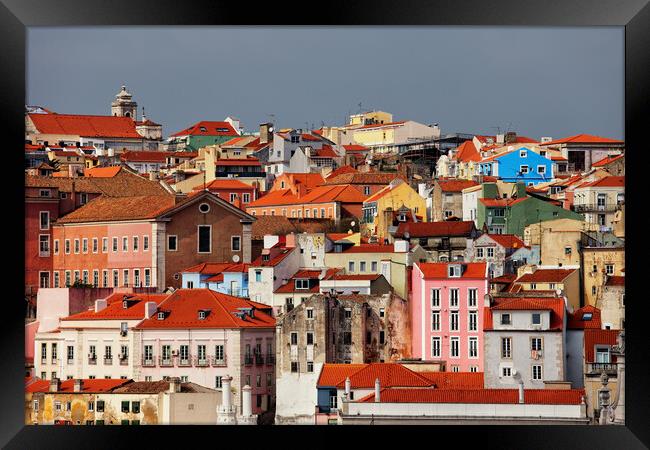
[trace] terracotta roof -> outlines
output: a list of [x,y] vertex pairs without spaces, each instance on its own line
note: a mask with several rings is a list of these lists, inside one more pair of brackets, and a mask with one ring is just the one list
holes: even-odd
[[528,200],[528,196],[523,198],[516,198],[500,199],[480,198],[479,201],[487,207],[504,207],[511,206],[518,203]]
[[376,128],[387,127],[392,127],[406,123],[406,121],[400,121],[396,122],[391,122],[376,124],[371,124],[360,126],[362,127],[355,128],[355,130],[362,129]]
[[270,257],[268,261],[264,261],[263,256],[258,257],[252,264],[251,262],[251,267],[274,267],[285,259],[295,248],[289,248],[291,249],[283,248],[281,252],[277,254],[272,257]]
[[472,161],[477,162],[481,160],[481,157],[474,144],[472,140],[467,140],[460,145],[457,149],[456,155],[456,159],[463,162],[467,162]]
[[594,163],[592,163],[592,167],[603,167],[607,165],[624,157],[624,154],[622,154],[618,155],[608,156]]
[[171,135],[173,137],[192,135],[215,136],[238,136],[238,134],[229,122],[221,121],[200,121],[185,129]]
[[584,332],[584,346],[585,362],[595,362],[594,354],[596,345],[608,345],[612,346],[618,344],[618,336],[621,330],[586,329]]
[[[275,328],[275,319],[252,305],[248,300],[220,293],[207,289],[178,289],[159,305],[158,312],[165,311],[165,320],[159,320],[156,313],[152,318],[143,320],[135,329],[188,329],[201,328],[205,329],[238,328]],[[235,315],[239,308],[251,308],[255,308],[254,317],[241,318]],[[209,311],[204,320],[198,318],[199,310]]]
[[580,185],[577,189],[588,187],[625,187],[625,176],[607,176],[600,179]]
[[316,154],[311,157],[326,158],[334,158],[339,156],[333,149],[330,145],[324,143],[320,149],[314,149],[315,153]]
[[[287,283],[282,285],[275,290],[274,293],[319,293],[319,284],[322,271],[320,270],[299,270],[289,279]],[[316,280],[317,282],[308,289],[296,289],[294,281],[299,279],[303,279]],[[341,269],[331,268],[326,271],[323,281],[329,279]]]
[[603,143],[604,144],[622,144],[625,142],[618,140],[586,134],[577,134],[579,135],[570,136],[565,138],[554,140],[539,144],[542,146],[571,143],[584,144],[596,143],[597,144]]
[[112,178],[116,176],[120,172],[122,168],[118,165],[119,166],[101,167],[89,168],[84,170],[84,177],[105,178]]
[[[145,312],[145,303],[152,302],[159,304],[170,295],[168,294],[136,294],[114,293],[106,298],[107,306],[99,312],[95,312],[94,308],[62,318],[63,321],[90,320],[113,320],[136,319],[143,319]],[[124,296],[128,296],[127,308],[123,307]]]
[[236,159],[232,158],[226,159],[220,159],[215,162],[216,167],[223,166],[262,166],[258,158],[252,157],[248,157],[246,158]]
[[224,270],[233,265],[232,263],[214,263],[206,262],[186,268],[181,271],[183,273],[189,273],[212,274],[216,274],[224,272]]
[[323,366],[317,382],[317,386],[331,386],[333,387],[338,385],[348,377],[352,376],[354,373],[367,366],[367,364],[339,364],[326,363]]
[[625,276],[608,276],[605,285],[608,286],[625,286]]
[[[355,370],[346,370],[346,368],[340,368],[341,364],[324,364],[317,385],[320,386],[335,386],[339,388],[345,388],[345,378],[349,376],[351,383],[351,388],[355,389],[366,388],[374,388],[376,379],[380,379],[380,385],[386,387],[415,387],[432,386],[433,382],[420,374],[411,370],[400,364],[394,363],[369,363],[371,364],[356,365]],[[337,383],[335,384],[324,384],[326,383]]]
[[299,203],[299,199],[297,195],[293,194],[290,189],[281,189],[268,192],[256,200],[246,205],[246,207],[255,207],[296,204]]
[[448,179],[450,180],[437,180],[442,192],[462,192],[462,190],[471,187],[476,186],[480,183],[470,180],[454,180]]
[[354,168],[348,165],[344,165],[336,169],[330,173],[327,177],[328,179],[331,178],[335,177],[342,174],[349,173],[357,173],[358,171]]
[[[154,394],[168,392],[170,387],[170,381],[136,381],[117,388],[113,390],[113,393],[119,394],[128,393],[141,393]],[[203,393],[216,392],[215,390],[190,382],[180,383],[180,393]]]
[[492,310],[528,310],[532,311],[545,310],[551,311],[549,329],[552,330],[562,330],[564,325],[565,304],[563,297],[522,297],[500,298],[496,304],[487,310],[485,316],[484,331],[492,330]]
[[343,240],[348,238],[352,235],[348,233],[327,233],[326,235],[329,240],[334,241]]
[[461,264],[465,270],[461,273],[461,277],[456,277],[454,278],[473,279],[484,279],[487,277],[486,273],[487,263],[483,262],[469,263],[453,262],[449,263],[445,262],[441,262],[437,263],[415,263],[421,272],[422,272],[425,279],[448,279],[449,278],[448,266]]
[[515,143],[537,143],[540,141],[524,136],[516,136]]
[[[252,185],[242,182],[236,179],[216,179],[206,185],[205,188],[212,191],[213,190],[234,189],[238,190],[245,189],[247,190],[255,188]],[[193,188],[194,191],[200,190],[204,190],[203,185],[200,185]]]
[[[587,305],[571,313],[569,313],[567,319],[567,329],[600,329],[602,325],[601,318],[601,310],[591,305]],[[585,318],[585,314],[591,314],[591,316],[587,315]]]
[[344,145],[342,146],[346,152],[366,152],[370,150],[371,149],[363,145],[355,144],[351,144],[349,145]]
[[50,114],[28,114],[39,133],[44,134],[69,135],[77,135],[83,137],[102,137],[127,138],[144,139],[136,130],[134,121],[128,117],[88,115]]
[[519,248],[526,247],[523,241],[517,236],[513,234],[488,234],[487,236],[500,245],[506,248]]
[[394,245],[367,244],[363,244],[359,245],[354,245],[349,247],[342,250],[341,253],[394,253]]
[[375,202],[380,199],[387,195],[403,183],[399,183],[401,184],[390,184],[384,187],[372,195],[365,199],[364,203],[370,203]]
[[[380,399],[382,403],[454,403],[477,404],[519,404],[518,389],[381,389]],[[524,389],[524,404],[571,405],[580,405],[585,393],[583,389],[560,390],[556,389]],[[357,401],[359,402],[374,402],[374,393]]]
[[[132,380],[126,379],[82,379],[82,392],[87,393],[109,392],[118,387],[132,382]],[[49,392],[50,382],[49,380],[38,380],[26,386],[25,391],[33,393],[36,392]],[[62,380],[58,392],[74,393],[74,379],[70,379],[68,380]]]
[[436,222],[410,222],[400,223],[395,233],[395,237],[403,237],[407,231],[410,238],[434,237],[447,236],[465,236],[469,237],[475,226],[473,221],[438,221]]
[[286,173],[287,177],[295,184],[304,184],[308,191],[320,185],[324,180],[320,173]]
[[252,224],[252,239],[262,239],[266,235],[285,235],[296,230],[294,225],[287,217],[280,215],[270,216],[272,215],[261,216],[256,216],[257,220]]
[[547,283],[562,282],[578,269],[537,269],[535,272],[522,275],[514,282],[519,283],[525,283],[538,282]]
[[484,386],[484,372],[478,372],[419,372],[419,374],[430,380],[435,384],[435,388],[442,389],[482,389]]
[[328,178],[323,184],[325,185],[344,184],[375,184],[386,185],[396,178],[403,178],[397,173],[367,172],[359,172],[355,173],[347,173],[339,175],[335,177]]
[[64,216],[58,219],[56,223],[73,223],[134,220],[153,219],[167,210],[175,206],[175,198],[171,195],[158,195],[156,196],[112,197],[101,196],[94,199],[83,206]]
[[335,280],[352,280],[350,281],[358,280],[362,280],[360,281],[366,280],[373,281],[379,278],[382,274],[336,274],[328,279]]
[[504,275],[497,277],[491,279],[490,282],[493,283],[511,283],[516,279],[516,275],[512,274],[504,274]]
[[176,152],[150,151],[128,151],[121,154],[119,158],[123,161],[134,162],[146,162],[165,163],[168,156],[172,156]]

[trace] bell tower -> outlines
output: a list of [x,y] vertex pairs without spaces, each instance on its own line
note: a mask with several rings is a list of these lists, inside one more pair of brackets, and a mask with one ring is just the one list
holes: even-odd
[[132,96],[127,90],[125,85],[122,85],[120,92],[116,96],[116,100],[111,103],[111,115],[121,117],[129,117],[136,121],[137,119],[137,103],[132,100]]

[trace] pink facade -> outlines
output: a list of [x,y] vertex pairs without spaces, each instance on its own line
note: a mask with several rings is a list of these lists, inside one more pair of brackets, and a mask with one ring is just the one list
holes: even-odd
[[483,372],[483,311],[484,297],[488,291],[487,265],[483,263],[415,263],[412,273],[412,299],[411,303],[412,323],[412,357],[427,360],[439,360],[446,361],[447,371],[471,372]]

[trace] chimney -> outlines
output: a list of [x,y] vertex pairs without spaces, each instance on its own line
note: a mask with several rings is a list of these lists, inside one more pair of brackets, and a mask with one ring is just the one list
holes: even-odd
[[75,379],[74,382],[74,392],[82,392],[83,388],[83,380],[81,379]]
[[378,377],[375,381],[375,392],[374,401],[376,402],[380,402],[380,381]]
[[272,142],[272,136],[273,124],[271,123],[262,123],[264,124],[260,124],[260,144],[265,144],[271,142]]
[[286,248],[295,248],[296,246],[296,240],[295,233],[292,232],[286,235],[286,242],[285,244]]
[[168,392],[171,393],[177,393],[181,392],[181,385],[180,378],[176,377],[171,377],[169,380],[169,388]]
[[232,407],[231,389],[231,385],[232,377],[227,375],[222,378],[222,408],[226,411],[230,411]]
[[485,294],[484,297],[484,307],[490,307],[491,301],[491,296],[489,294]]
[[53,378],[50,382],[49,392],[58,392],[60,389],[61,383],[59,378]]
[[95,301],[95,309],[94,307],[95,313],[96,313],[106,308],[107,304],[106,299],[99,299]]
[[149,172],[149,180],[152,181],[157,181],[158,179],[158,173],[154,171],[150,171],[152,172]]
[[350,397],[351,387],[351,381],[349,377],[346,377],[345,382],[345,392],[346,396],[349,400]]
[[252,388],[248,385],[245,385],[242,389],[242,416],[247,417],[252,416],[252,397],[251,392]]
[[146,319],[150,318],[154,316],[157,310],[157,306],[156,302],[146,302],[145,305],[145,314],[144,318]]

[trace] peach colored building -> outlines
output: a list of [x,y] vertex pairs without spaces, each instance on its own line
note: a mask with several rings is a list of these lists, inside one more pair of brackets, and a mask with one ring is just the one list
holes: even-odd
[[447,370],[463,372],[483,372],[483,307],[484,297],[488,291],[487,263],[456,263],[415,263],[412,272],[412,295],[411,299],[412,325],[412,357],[427,360],[447,360]]

